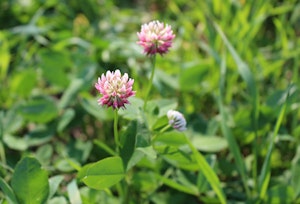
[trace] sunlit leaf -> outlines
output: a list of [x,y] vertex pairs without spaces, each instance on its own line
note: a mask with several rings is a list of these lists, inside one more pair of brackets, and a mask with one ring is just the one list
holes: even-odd
[[77,185],[76,183],[76,179],[72,180],[67,186],[68,196],[71,204],[77,204],[82,203],[79,190]]
[[119,182],[124,178],[125,174],[123,163],[122,159],[119,157],[109,157],[95,163],[91,165],[86,169],[84,170],[84,174],[85,174],[82,180],[88,187],[100,190],[111,187]]
[[65,176],[59,175],[55,176],[54,176],[50,178],[49,179],[49,191],[48,200],[52,198],[58,189],[58,188],[60,184],[63,181],[64,177]]
[[44,204],[48,197],[49,192],[48,173],[42,169],[40,163],[35,159],[30,157],[26,157],[19,161],[13,174],[12,181],[12,188],[16,194],[17,199],[20,203],[29,204],[33,203],[40,204]]
[[8,134],[5,134],[3,140],[6,145],[10,148],[16,150],[23,151],[27,149],[28,148],[28,144],[27,143],[24,139],[20,139],[19,137]]
[[214,136],[195,136],[192,138],[192,142],[197,149],[201,151],[208,152],[218,152],[227,148],[228,146],[227,141],[225,138]]
[[0,65],[0,79],[4,79],[6,77],[8,69],[11,56],[9,50],[9,46],[8,39],[6,39],[6,35],[2,32],[0,32],[0,60],[1,58]]

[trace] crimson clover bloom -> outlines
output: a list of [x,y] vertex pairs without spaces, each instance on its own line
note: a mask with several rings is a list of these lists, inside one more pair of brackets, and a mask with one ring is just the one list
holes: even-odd
[[132,86],[134,82],[134,80],[128,77],[128,74],[126,73],[122,76],[120,71],[118,69],[114,71],[116,72],[107,71],[106,74],[107,75],[103,74],[98,78],[98,82],[95,84],[95,88],[99,91],[99,93],[103,95],[98,101],[98,104],[104,106],[106,105],[108,107],[112,106],[113,109],[119,109],[120,107],[125,108],[125,104],[129,104],[128,98],[135,95],[135,91],[132,90]]
[[137,33],[139,39],[140,40],[136,43],[140,45],[144,48],[144,52],[148,55],[154,55],[158,53],[162,55],[168,52],[168,49],[172,46],[172,42],[175,37],[172,30],[170,25],[167,24],[165,25],[157,20],[156,20],[147,24],[143,24],[141,28],[141,32]]
[[186,121],[184,117],[180,112],[174,110],[170,110],[167,112],[167,116],[169,120],[169,124],[175,129],[179,131],[183,131],[186,130]]

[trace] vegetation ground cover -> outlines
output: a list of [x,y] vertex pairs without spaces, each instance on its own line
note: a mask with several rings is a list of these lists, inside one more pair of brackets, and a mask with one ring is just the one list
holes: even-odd
[[[83,204],[102,203],[212,203],[300,203],[300,150],[299,146],[300,132],[299,90],[300,44],[300,3],[296,0],[237,0],[233,1],[203,0],[190,1],[174,0],[128,1],[106,0],[34,1],[13,0],[0,2],[0,187],[0,203],[18,203]],[[124,108],[116,109],[99,105],[97,101],[101,96],[94,86],[101,74],[117,70],[135,80],[132,88],[135,92]],[[175,37],[168,52],[151,56],[144,53],[137,34],[142,25],[157,20],[171,26]],[[180,131],[169,124],[168,110],[176,110],[186,119],[186,130]]]

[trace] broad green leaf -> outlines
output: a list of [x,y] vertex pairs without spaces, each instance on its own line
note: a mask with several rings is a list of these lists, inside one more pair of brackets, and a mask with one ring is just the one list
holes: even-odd
[[9,49],[9,41],[6,37],[4,32],[0,32],[0,66],[0,79],[4,79],[6,77],[9,66],[9,64],[11,57]]
[[49,200],[53,197],[57,190],[60,184],[63,181],[64,177],[65,176],[59,175],[55,176],[54,176],[50,178],[49,179],[49,191],[48,200]]
[[76,179],[73,179],[67,186],[68,196],[71,204],[80,204],[82,203],[79,190],[78,189],[77,182],[76,184]]
[[55,104],[54,100],[49,97],[39,97],[30,100],[27,102],[22,104],[18,109],[18,113],[24,118],[33,122],[42,123],[46,123],[52,120],[58,116],[58,110]]
[[[117,157],[109,157],[101,160],[91,165],[89,165],[87,169],[83,168],[83,169],[79,171],[79,174],[81,174],[82,180],[88,187],[100,190],[111,187],[119,182],[124,178],[125,174],[125,172],[122,159],[121,158],[116,156]],[[83,171],[84,175],[80,172],[81,171]]]
[[208,152],[218,152],[223,150],[227,148],[228,146],[227,140],[221,137],[213,136],[203,136],[197,135],[199,136],[195,136],[192,138],[192,142],[197,149],[201,151]]
[[32,69],[25,69],[27,70],[23,70],[20,72],[15,73],[11,80],[10,85],[11,83],[10,89],[11,87],[11,92],[18,95],[19,96],[25,97],[29,96],[33,88],[36,86],[37,80],[36,72]]
[[88,169],[93,166],[96,162],[92,163],[89,163],[85,165],[78,171],[77,177],[81,182],[82,180],[87,174]]
[[49,190],[48,176],[47,171],[42,169],[40,163],[36,159],[29,157],[25,157],[20,161],[18,162],[15,168],[12,178],[11,185],[12,183],[12,188],[16,194],[18,201],[23,204],[33,204],[31,203],[40,204],[44,204],[48,198]]
[[28,147],[28,143],[23,139],[19,137],[8,134],[5,134],[3,140],[6,145],[10,148],[16,150],[23,151],[27,149]]
[[153,139],[154,144],[158,146],[161,145],[174,146],[179,147],[185,145],[186,145],[186,140],[185,135],[180,132],[177,132],[174,131],[170,132],[166,132],[155,137],[154,141]]
[[0,187],[9,204],[16,204],[20,203],[18,202],[14,192],[11,188],[5,181],[4,179],[0,178]]

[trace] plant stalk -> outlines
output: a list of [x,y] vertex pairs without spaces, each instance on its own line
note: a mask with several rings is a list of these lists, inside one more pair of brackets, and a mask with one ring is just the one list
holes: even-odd
[[144,105],[143,109],[145,110],[146,109],[149,96],[149,95],[151,91],[153,81],[155,70],[156,57],[155,53],[152,57],[151,55],[151,59],[152,69],[151,74],[148,86],[145,98]]
[[119,153],[119,148],[120,144],[118,132],[118,109],[115,109],[114,112],[114,136],[116,148],[116,152],[118,156]]

